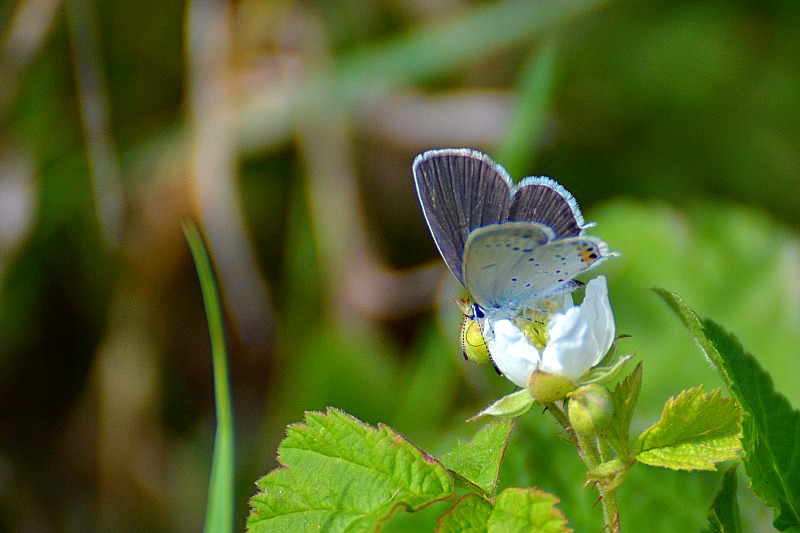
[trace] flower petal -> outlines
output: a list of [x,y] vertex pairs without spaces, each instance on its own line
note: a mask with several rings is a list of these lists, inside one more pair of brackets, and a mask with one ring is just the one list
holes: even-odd
[[614,317],[609,303],[606,279],[601,276],[590,281],[587,285],[584,301],[579,307],[572,307],[562,314],[553,315],[548,326],[548,344],[543,351],[541,369],[547,372],[557,373],[576,381],[587,371],[599,362],[608,351],[613,341],[615,332]]
[[493,337],[488,341],[489,349],[494,363],[497,367],[507,378],[518,386],[525,388],[529,377],[539,364],[540,358],[538,350],[530,344],[521,329],[509,319],[501,319],[490,323],[493,331]]
[[597,357],[598,347],[589,322],[585,314],[580,307],[573,307],[563,314],[556,314],[551,317],[548,327],[548,345],[543,349],[541,369],[546,372],[562,375],[576,382],[592,365]]
[[598,362],[609,351],[615,336],[615,323],[613,313],[609,301],[607,284],[605,276],[600,276],[587,283],[585,297],[581,307],[584,311],[591,326],[595,339],[600,351],[599,356],[592,366]]

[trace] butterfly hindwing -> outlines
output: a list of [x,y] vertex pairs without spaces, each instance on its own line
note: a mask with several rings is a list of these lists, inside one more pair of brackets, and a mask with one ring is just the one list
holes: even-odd
[[580,285],[573,278],[604,260],[609,254],[606,244],[599,237],[581,236],[556,239],[553,230],[541,224],[529,222],[509,222],[476,229],[468,238],[464,254],[464,281],[472,299],[488,312],[497,309],[510,312],[562,292],[573,290]]
[[462,263],[464,247],[468,236],[475,228],[507,221],[513,183],[504,169],[480,152],[464,149],[446,149],[425,152],[416,158],[413,165],[413,171],[417,192],[426,220],[435,242],[447,265],[459,281],[464,284]]
[[477,229],[470,234],[464,253],[464,271],[465,285],[473,300],[484,309],[490,310],[502,302],[510,301],[513,292],[519,288],[514,287],[511,272],[519,269],[518,263],[525,260],[525,256],[532,253],[554,239],[555,235],[550,228],[541,224],[526,222],[511,222],[503,224],[497,224]]
[[552,179],[545,177],[529,177],[520,182],[513,196],[509,212],[509,221],[528,221],[540,223],[552,228],[557,238],[570,237],[580,235],[584,226],[584,221],[576,200],[566,189]]

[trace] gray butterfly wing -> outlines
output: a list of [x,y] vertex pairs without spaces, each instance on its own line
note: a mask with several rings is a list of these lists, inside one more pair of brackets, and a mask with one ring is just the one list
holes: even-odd
[[417,192],[427,223],[442,257],[456,278],[463,284],[463,251],[468,236],[475,228],[507,221],[513,183],[507,172],[481,152],[465,149],[430,150],[418,156],[413,163],[413,171]]
[[477,229],[471,233],[467,241],[464,256],[464,273],[465,285],[474,301],[489,313],[498,310],[509,312],[561,293],[573,290],[581,285],[573,278],[598,264],[611,255],[604,241],[592,236],[571,237],[554,240],[554,233],[550,228],[541,224],[529,222],[509,222]]
[[529,221],[543,224],[553,229],[557,238],[571,237],[580,235],[584,226],[584,220],[577,203],[573,196],[562,186],[552,179],[545,177],[530,177],[525,179],[517,186],[512,198],[509,214],[509,221]]
[[521,289],[518,285],[520,279],[511,274],[520,269],[520,264],[555,237],[554,232],[547,226],[530,222],[510,222],[503,224],[497,224],[477,229],[470,234],[464,251],[464,273],[465,285],[473,301],[488,311],[505,307]]

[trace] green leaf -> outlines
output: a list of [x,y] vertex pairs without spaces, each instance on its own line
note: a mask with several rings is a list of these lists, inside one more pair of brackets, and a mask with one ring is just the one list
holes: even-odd
[[700,318],[680,297],[675,294],[660,288],[651,289],[658,294],[670,307],[673,311],[681,320],[690,332],[711,364],[721,373],[723,378],[730,387],[730,381],[725,368],[718,352],[706,336],[704,332],[704,326]]
[[634,445],[637,460],[646,464],[680,470],[714,470],[716,463],[736,458],[741,449],[740,438],[740,410],[732,399],[722,397],[719,389],[707,395],[702,386],[682,392],[677,397],[669,400],[665,406],[661,419],[638,437]]
[[615,414],[607,433],[612,445],[619,455],[624,457],[629,454],[629,435],[632,418],[640,393],[642,378],[642,366],[641,361],[629,376],[619,383],[612,392],[611,396],[614,404]]
[[260,491],[250,501],[252,509],[247,521],[248,531],[253,532],[354,531],[374,530],[385,522],[399,509],[417,510],[433,502],[452,497],[454,489],[453,478],[440,463],[420,450],[391,428],[384,425],[374,428],[338,410],[329,408],[326,413],[307,412],[304,423],[287,427],[287,438],[279,445],[279,460],[283,467],[272,471],[257,482]]
[[555,505],[560,501],[553,495],[535,488],[526,489],[518,488],[509,488],[499,494],[493,505],[477,495],[466,495],[449,511],[440,517],[436,533],[478,532],[495,533],[563,533],[571,531],[563,514]]
[[485,533],[487,530],[487,523],[492,511],[492,504],[475,494],[469,494],[459,500],[456,505],[438,519],[439,525],[436,529],[436,533]]
[[233,418],[229,382],[221,300],[211,261],[205,241],[197,225],[191,219],[186,219],[183,224],[183,230],[191,251],[200,282],[207,317],[212,348],[212,356],[217,424],[208,493],[204,531],[220,533],[233,531],[234,485],[234,439]]
[[449,452],[441,458],[441,463],[453,472],[478,487],[487,495],[492,495],[496,489],[501,463],[509,441],[514,424],[513,419],[496,419],[481,428],[469,442],[464,443],[460,442]]
[[521,389],[498,400],[467,421],[473,421],[485,416],[508,417],[516,417],[520,416],[529,410],[535,402],[534,398],[530,394],[527,389]]
[[735,337],[709,319],[702,320],[675,294],[659,289],[657,293],[666,301],[688,328],[709,359],[720,373],[744,412],[742,423],[743,462],[751,483],[752,490],[768,505],[775,509],[774,527],[785,532],[794,527],[800,529],[800,415],[783,395],[775,391],[771,377],[760,365],[753,355],[746,351]]
[[738,501],[736,497],[737,482],[736,477],[736,469],[737,464],[727,470],[724,476],[719,490],[713,500],[708,513],[709,526],[704,529],[704,533],[741,533],[742,529]]
[[718,351],[725,365],[730,380],[729,387],[746,414],[743,420],[744,465],[750,480],[752,490],[768,505],[775,508],[774,527],[781,531],[800,526],[800,413],[792,407],[786,398],[775,391],[770,377],[751,354],[746,352],[738,340],[712,321],[704,320],[705,332],[709,340]]
[[509,533],[515,532],[538,533],[560,533],[572,531],[567,525],[567,521],[562,513],[555,505],[560,501],[553,495],[535,488],[526,489],[518,488],[509,488],[500,493],[495,502],[494,508],[488,520],[488,532]]

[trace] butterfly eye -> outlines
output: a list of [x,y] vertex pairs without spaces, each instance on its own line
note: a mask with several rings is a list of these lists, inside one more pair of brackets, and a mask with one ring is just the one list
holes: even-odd
[[472,307],[472,318],[475,319],[481,319],[485,318],[485,315],[483,310],[479,305],[475,303]]

